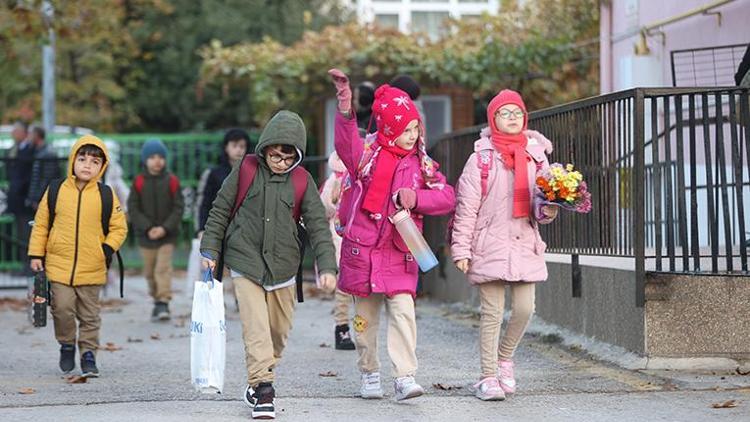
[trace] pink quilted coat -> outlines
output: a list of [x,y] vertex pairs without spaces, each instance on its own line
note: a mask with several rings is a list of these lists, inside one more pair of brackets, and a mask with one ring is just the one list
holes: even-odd
[[[539,212],[540,205],[535,202],[529,218],[512,218],[513,196],[513,171],[504,166],[499,153],[488,154],[493,151],[489,128],[484,128],[474,146],[474,153],[469,157],[457,185],[457,201],[451,245],[452,260],[470,259],[468,278],[472,284],[498,280],[510,282],[537,282],[546,280],[548,276],[544,255],[546,245],[539,233],[537,225],[552,222]],[[527,164],[532,198],[537,169],[549,167],[547,156],[552,150],[551,142],[539,132],[529,130],[525,132],[529,140],[527,151],[533,159]],[[493,160],[487,180],[487,195],[482,201],[481,180],[481,170],[478,164],[480,151],[486,151],[483,156]]]

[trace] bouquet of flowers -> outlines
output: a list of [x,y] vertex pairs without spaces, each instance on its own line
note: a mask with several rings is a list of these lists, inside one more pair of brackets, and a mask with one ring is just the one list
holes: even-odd
[[559,163],[553,163],[548,168],[538,172],[536,180],[537,194],[544,205],[555,205],[567,210],[582,213],[586,213],[590,212],[592,208],[591,195],[581,173],[575,170],[572,164],[563,165]]

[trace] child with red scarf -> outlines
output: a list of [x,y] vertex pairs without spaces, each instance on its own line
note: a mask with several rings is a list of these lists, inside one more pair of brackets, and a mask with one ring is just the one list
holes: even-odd
[[[527,130],[528,116],[523,100],[518,93],[510,90],[504,90],[492,99],[487,110],[489,127],[482,130],[480,139],[474,143],[474,152],[467,161],[457,185],[457,202],[451,244],[451,254],[458,269],[467,274],[470,283],[477,285],[480,295],[480,346],[481,376],[475,387],[477,397],[483,400],[504,400],[506,394],[513,394],[516,389],[512,357],[534,311],[535,283],[547,280],[547,271],[544,255],[546,245],[540,237],[538,223],[549,224],[557,215],[557,207],[533,203],[536,172],[548,166],[547,155],[553,150],[550,141],[538,132]],[[512,304],[510,317],[504,335],[500,337],[506,287],[510,288]]]
[[385,305],[388,320],[387,347],[393,367],[395,398],[401,400],[422,396],[424,390],[414,379],[417,369],[416,344],[416,323],[414,303],[418,274],[418,264],[388,217],[402,209],[408,209],[417,226],[421,229],[424,215],[438,215],[450,213],[455,207],[454,189],[446,183],[436,164],[425,152],[424,128],[417,108],[406,93],[386,84],[376,89],[372,112],[378,130],[363,140],[358,135],[356,118],[351,106],[351,91],[347,77],[340,70],[332,69],[330,73],[337,88],[338,110],[335,127],[335,148],[346,167],[351,184],[342,201],[339,216],[345,226],[341,250],[339,289],[355,297],[355,315],[353,325],[361,375],[361,394],[363,398],[383,398],[377,340],[381,308]]

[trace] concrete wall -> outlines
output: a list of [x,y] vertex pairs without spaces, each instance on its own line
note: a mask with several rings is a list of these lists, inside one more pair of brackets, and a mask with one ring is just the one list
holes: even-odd
[[719,276],[693,276],[664,274],[649,276],[646,289],[646,352],[649,356],[672,357],[697,357],[706,356],[725,357],[737,359],[750,359],[750,319],[748,315],[750,308],[750,279],[741,277]]

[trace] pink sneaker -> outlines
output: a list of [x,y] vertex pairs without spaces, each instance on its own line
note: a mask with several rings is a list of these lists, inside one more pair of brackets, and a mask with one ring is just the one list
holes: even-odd
[[493,377],[484,378],[474,385],[476,397],[484,401],[500,401],[505,399],[505,394],[502,389],[497,378]]
[[514,365],[512,361],[508,360],[498,360],[498,370],[497,374],[500,386],[505,394],[514,394],[516,390],[516,382],[514,376]]

